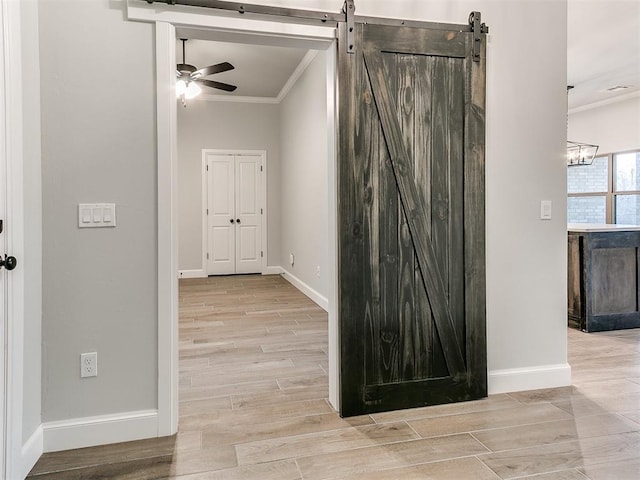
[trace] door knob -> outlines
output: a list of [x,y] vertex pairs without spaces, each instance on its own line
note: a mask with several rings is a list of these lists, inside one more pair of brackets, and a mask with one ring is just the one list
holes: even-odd
[[11,256],[6,256],[5,254],[5,259],[0,258],[0,268],[4,267],[9,271],[14,269],[17,265],[17,261],[15,257]]
[[236,219],[236,221],[239,225],[241,223],[240,219],[238,219],[240,218]]
[[234,223],[234,219],[230,219],[230,223],[233,224]]

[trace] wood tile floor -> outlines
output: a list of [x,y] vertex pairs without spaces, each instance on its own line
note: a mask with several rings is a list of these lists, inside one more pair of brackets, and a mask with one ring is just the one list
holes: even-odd
[[569,329],[569,353],[575,386],[563,388],[491,396],[485,400],[342,419],[327,404],[327,318],[324,312],[280,277],[238,276],[180,281],[180,407],[179,434],[173,437],[44,454],[31,473],[33,480],[73,479],[171,479],[190,480],[253,479],[260,480],[381,479],[482,480],[512,479],[563,480],[639,480],[640,472],[640,329],[594,334]]

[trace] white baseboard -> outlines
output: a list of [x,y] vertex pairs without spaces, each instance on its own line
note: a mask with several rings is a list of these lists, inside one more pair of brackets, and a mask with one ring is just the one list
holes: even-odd
[[39,459],[43,452],[43,428],[40,424],[23,445],[21,451],[21,457],[18,465],[12,466],[12,470],[15,474],[15,478],[25,478]]
[[565,364],[558,364],[527,368],[496,370],[488,372],[488,394],[494,394],[567,386],[571,385],[571,366],[566,362]]
[[275,266],[268,266],[263,270],[262,275],[279,275],[283,273],[285,271],[281,268],[283,267]]
[[117,414],[78,418],[68,420],[48,422],[43,424],[43,452],[50,452],[136,440],[158,437],[158,410],[145,410]]
[[303,293],[317,304],[326,311],[328,311],[328,299],[315,290],[298,278],[283,268],[282,269],[282,274],[284,279],[285,279]]
[[179,270],[178,274],[178,278],[203,278],[207,277],[207,276],[206,272],[202,269],[197,269],[195,270]]

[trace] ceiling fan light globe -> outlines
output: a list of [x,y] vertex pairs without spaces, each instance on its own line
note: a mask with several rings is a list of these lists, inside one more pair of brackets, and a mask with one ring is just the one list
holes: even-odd
[[191,99],[195,97],[201,93],[201,88],[194,82],[190,82],[186,87],[186,89],[184,93],[185,98],[187,99]]
[[176,96],[179,97],[185,94],[187,87],[186,82],[181,79],[176,81],[176,87],[175,85],[176,92]]

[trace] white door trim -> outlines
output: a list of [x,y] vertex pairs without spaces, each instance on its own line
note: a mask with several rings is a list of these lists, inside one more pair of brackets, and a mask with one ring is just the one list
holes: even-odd
[[[8,349],[5,347],[12,342],[7,342],[8,326],[7,298],[3,275],[7,276],[0,269],[0,319],[2,323],[0,327],[0,343],[2,350],[0,357],[0,429],[1,433],[0,442],[0,478],[6,478],[6,466],[7,462],[6,455],[9,446],[7,426],[7,399],[9,392],[6,371]],[[7,137],[7,128],[10,123],[5,102],[5,78],[8,74],[5,67],[5,46],[5,35],[0,35],[0,93],[0,142],[0,188],[0,218],[6,221],[5,211],[6,187],[6,171],[7,161],[9,157]],[[5,0],[0,0],[0,32],[7,32],[8,22],[5,11],[8,7]],[[0,255],[5,251],[5,235],[0,233]]]
[[[21,70],[20,15],[19,4],[11,1],[1,0],[3,36],[2,42],[3,52],[3,84],[4,147],[2,160],[6,168],[4,180],[5,194],[5,213],[4,246],[7,250],[0,252],[2,256],[9,251],[21,261],[19,249],[22,239],[22,225],[20,216],[22,209],[22,111]],[[24,335],[22,317],[23,302],[20,301],[23,283],[22,269],[17,268],[9,274],[4,269],[0,274],[4,276],[2,283],[6,293],[3,357],[5,378],[4,429],[5,478],[15,478],[20,475],[22,455],[23,387],[22,383]]]
[[157,173],[158,257],[158,436],[168,436],[177,432],[178,422],[178,252],[177,234],[178,230],[177,217],[178,208],[177,201],[177,122],[175,88],[175,28],[171,23],[159,22],[155,26],[156,38],[157,129]]
[[[23,103],[22,52],[21,33],[22,21],[29,22],[35,20],[29,13],[25,13],[21,3],[10,0],[0,0],[0,23],[2,35],[0,46],[0,125],[2,132],[0,136],[0,162],[4,171],[2,177],[5,205],[4,247],[0,253],[14,255],[18,260],[18,266],[8,274],[3,268],[0,274],[4,276],[2,284],[7,287],[3,326],[3,353],[0,357],[0,367],[5,376],[1,379],[2,409],[4,416],[2,423],[2,449],[0,470],[2,478],[24,478],[42,453],[42,428],[37,428],[28,439],[24,439],[24,393],[23,389],[24,373],[24,295],[25,289],[24,266],[24,217],[23,190],[24,186],[23,163]],[[35,344],[32,348],[41,348]]]
[[327,155],[328,167],[327,171],[328,195],[328,273],[329,277],[328,306],[328,361],[329,401],[335,410],[339,410],[340,402],[340,356],[338,302],[339,287],[338,264],[338,220],[337,216],[338,206],[338,176],[337,172],[338,152],[337,134],[338,130],[338,114],[337,107],[338,103],[337,48],[337,40],[334,40],[331,47],[327,49],[326,60],[327,110]]
[[[169,8],[137,1],[127,0],[128,19],[156,23],[158,167],[158,397],[158,413],[159,435],[169,435],[177,432],[178,393],[177,374],[178,363],[177,308],[178,293],[177,242],[176,236],[177,186],[175,180],[177,176],[177,144],[175,84],[175,29],[174,24],[182,28],[207,29],[216,33],[234,35],[252,35],[263,39],[270,44],[277,40],[283,45],[322,49],[332,52],[327,57],[328,75],[333,74],[332,81],[327,84],[329,101],[336,101],[336,28],[250,20],[241,20],[218,16],[210,12],[193,14],[194,9]],[[330,198],[332,209],[329,210],[330,240],[329,261],[334,284],[329,299],[329,399],[336,410],[339,404],[339,342],[336,311],[337,267],[337,241],[335,236],[337,221],[336,198]],[[330,104],[328,120],[329,138],[329,186],[330,192],[335,196],[337,192],[336,161],[336,133],[335,104]]]
[[208,220],[207,213],[209,188],[206,169],[208,154],[237,156],[248,155],[257,155],[261,157],[263,169],[261,177],[261,203],[263,210],[263,214],[261,218],[261,248],[264,254],[261,260],[261,273],[265,274],[267,270],[267,254],[268,250],[267,245],[268,211],[267,206],[267,154],[266,150],[247,150],[225,149],[202,149],[202,166],[201,170],[202,188],[202,268],[206,275],[208,272],[207,264],[208,238]]
[[217,11],[210,9],[200,9],[196,7],[177,5],[164,5],[159,3],[149,4],[140,0],[127,0],[127,18],[131,20],[154,23],[167,23],[179,27],[213,32],[217,41],[237,42],[241,39],[246,41],[247,35],[259,37],[258,44],[293,47],[292,43],[295,42],[299,48],[317,49],[323,49],[337,38],[337,29],[331,25],[323,26],[306,25],[293,23],[286,23],[276,20],[260,20],[238,15],[234,12]]

